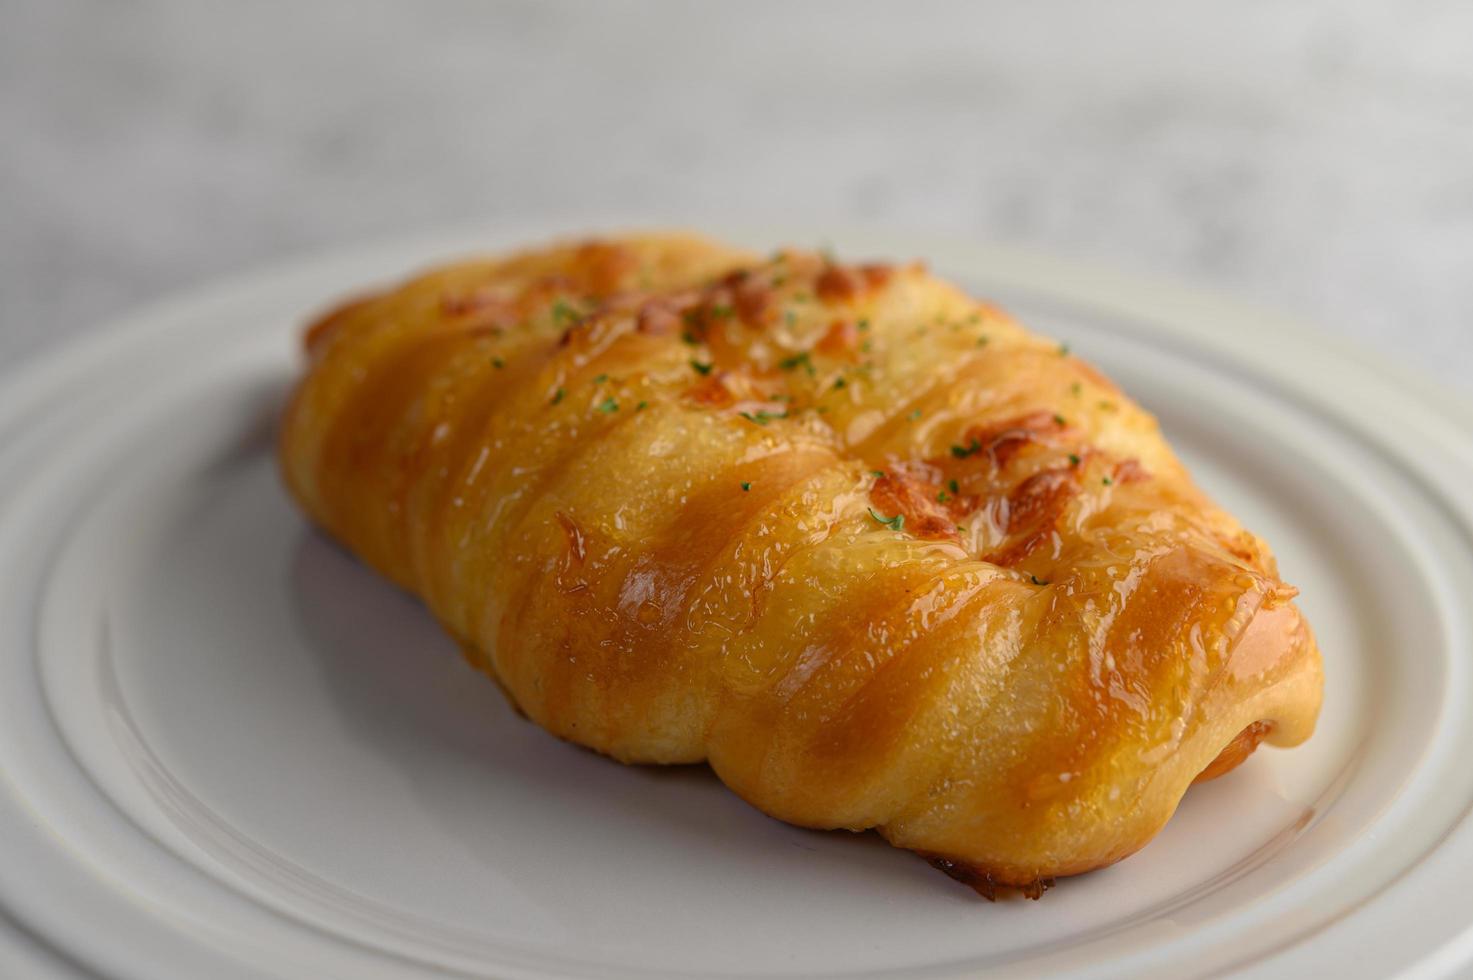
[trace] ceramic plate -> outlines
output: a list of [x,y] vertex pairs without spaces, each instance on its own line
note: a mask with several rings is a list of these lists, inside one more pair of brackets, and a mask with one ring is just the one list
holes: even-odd
[[1165,831],[1141,853],[1105,871],[1062,882],[1041,901],[986,901],[873,836],[796,830],[749,809],[701,767],[627,768],[555,740],[513,714],[493,685],[473,673],[423,610],[304,524],[281,490],[272,462],[273,420],[297,365],[297,334],[306,317],[345,293],[438,260],[548,238],[547,227],[413,241],[302,263],[150,311],[0,381],[0,972],[131,977],[793,977],[1042,974],[1098,976],[1454,974],[1472,963],[1473,627],[1473,411],[1424,385],[1278,320],[1174,288],[1138,283],[1041,257],[907,235],[738,230],[731,236],[761,246],[830,242],[847,256],[919,257],[1097,363],[1156,414],[1203,486],[1273,544],[1324,649],[1328,690],[1318,734],[1296,751],[1263,750],[1231,776],[1193,789]]

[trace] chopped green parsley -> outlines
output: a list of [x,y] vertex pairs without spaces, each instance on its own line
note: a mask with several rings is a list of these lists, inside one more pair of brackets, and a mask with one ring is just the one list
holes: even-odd
[[953,445],[949,448],[953,456],[958,459],[964,459],[970,456],[974,455],[982,450],[982,445],[978,439],[973,438],[969,444],[965,446],[959,445]]
[[803,351],[798,354],[791,356],[780,361],[780,366],[783,370],[788,371],[793,370],[799,367],[804,367],[810,376],[814,374],[815,370],[808,351]]
[[904,514],[897,514],[892,517],[887,518],[880,515],[872,508],[868,508],[869,514],[875,521],[896,531],[902,530],[904,525]]

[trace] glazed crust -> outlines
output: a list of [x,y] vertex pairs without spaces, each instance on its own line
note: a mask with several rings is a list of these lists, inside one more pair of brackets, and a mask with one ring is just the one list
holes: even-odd
[[796,250],[763,258],[684,234],[579,243],[443,268],[324,316],[306,334],[310,365],[285,414],[279,453],[287,484],[308,515],[372,566],[419,596],[522,712],[550,732],[629,763],[707,762],[731,789],[768,814],[803,826],[877,831],[986,893],[1000,884],[1038,894],[1047,880],[1108,865],[1143,846],[1165,823],[1192,781],[1231,770],[1263,740],[1287,747],[1310,736],[1321,700],[1320,656],[1267,547],[1192,485],[1151,418],[1087,363],[913,265],[846,265]]

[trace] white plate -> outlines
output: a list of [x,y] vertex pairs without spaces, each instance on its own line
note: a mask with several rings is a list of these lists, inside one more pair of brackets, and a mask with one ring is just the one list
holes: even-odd
[[[343,293],[440,258],[547,237],[545,229],[410,242],[297,265],[149,312],[18,375],[0,386],[0,851],[0,964],[129,977],[344,976],[925,976],[1056,971],[1076,976],[1177,976],[1235,971],[1280,976],[1458,972],[1472,960],[1473,638],[1473,412],[1279,321],[1170,288],[1137,284],[1034,256],[901,235],[826,235],[847,255],[919,256],[1096,361],[1156,413],[1203,485],[1274,544],[1324,647],[1328,690],[1319,733],[1297,751],[1264,750],[1228,778],[1194,789],[1156,842],[1115,868],[1063,882],[1040,902],[986,902],[876,837],[799,831],[751,811],[700,768],[625,768],[557,741],[513,715],[492,685],[474,674],[421,609],[304,525],[281,492],[271,460],[273,418],[292,373],[302,319]],[[735,236],[764,245],[820,236],[769,231]]]

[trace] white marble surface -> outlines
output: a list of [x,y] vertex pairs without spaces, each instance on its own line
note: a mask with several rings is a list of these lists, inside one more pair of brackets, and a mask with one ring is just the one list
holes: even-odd
[[12,363],[165,293],[318,248],[451,224],[574,213],[735,213],[793,223],[878,222],[1014,243],[1190,281],[1298,314],[1473,392],[1473,3],[1460,0],[1217,3],[1067,0],[1045,3],[676,3],[302,2],[0,0],[0,364]]

